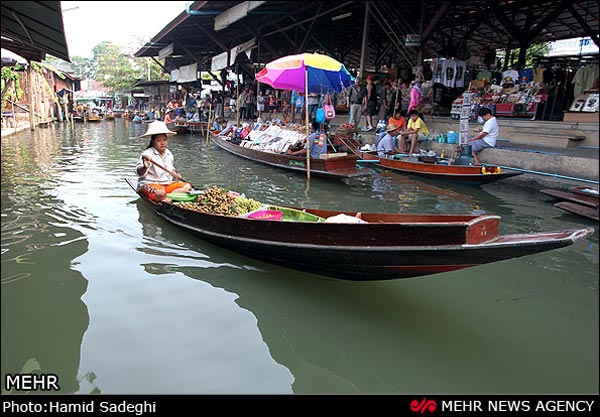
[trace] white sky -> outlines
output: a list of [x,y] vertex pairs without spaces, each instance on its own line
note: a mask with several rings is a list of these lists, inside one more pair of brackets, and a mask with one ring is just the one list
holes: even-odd
[[[103,41],[109,41],[120,46],[135,46],[134,51],[136,51],[154,36],[176,17],[185,10],[186,5],[191,4],[193,1],[145,1],[141,2],[125,1],[61,1],[61,7],[63,11],[63,20],[68,49],[70,57],[77,56],[92,57],[92,48]],[[141,38],[141,43],[136,42]]]

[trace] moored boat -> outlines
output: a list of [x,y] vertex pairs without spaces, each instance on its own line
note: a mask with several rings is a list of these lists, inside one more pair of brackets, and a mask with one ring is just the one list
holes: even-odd
[[[283,153],[268,152],[245,147],[230,141],[227,137],[212,135],[212,141],[222,149],[241,157],[272,166],[296,172],[306,174],[306,156],[294,156]],[[327,154],[327,158],[319,159],[311,158],[310,163],[310,175],[316,177],[338,179],[347,179],[368,174],[367,170],[357,168],[356,163],[358,157],[354,155],[349,155],[345,154]]]
[[187,122],[188,126],[188,130],[193,133],[205,133],[207,128],[208,123],[206,122],[195,122],[189,121]]
[[[270,206],[243,216],[213,214],[189,209],[185,204],[169,203],[156,203],[137,193],[158,216],[207,241],[250,257],[295,269],[347,280],[365,281],[408,278],[453,271],[488,263],[510,259],[568,246],[592,233],[595,229],[589,228],[525,234],[499,235],[500,217],[493,215],[439,215],[362,213]],[[127,179],[128,184],[137,192],[137,179]],[[341,218],[351,222],[328,221]]]
[[492,165],[479,166],[463,165],[450,165],[447,160],[436,156],[432,157],[422,157],[423,161],[418,160],[418,157],[411,156],[385,157],[380,157],[370,153],[364,152],[360,153],[362,160],[371,160],[378,161],[371,164],[372,165],[402,173],[418,176],[473,185],[480,185],[523,174],[521,172],[508,170]]
[[539,191],[561,201],[554,204],[555,207],[586,218],[598,221],[600,216],[600,203],[597,189],[592,187],[579,186],[571,188],[567,191],[552,189],[543,189]]
[[187,122],[171,122],[166,124],[169,130],[170,130],[177,133],[178,134],[182,134],[188,131],[189,126]]

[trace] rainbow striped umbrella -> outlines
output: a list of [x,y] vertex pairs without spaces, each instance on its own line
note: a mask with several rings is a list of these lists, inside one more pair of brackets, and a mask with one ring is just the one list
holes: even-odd
[[314,53],[302,53],[304,54],[290,55],[277,59],[267,64],[256,76],[256,80],[269,85],[276,89],[287,90],[309,93],[327,93],[340,92],[354,83],[354,79],[343,64],[332,58],[325,55]]

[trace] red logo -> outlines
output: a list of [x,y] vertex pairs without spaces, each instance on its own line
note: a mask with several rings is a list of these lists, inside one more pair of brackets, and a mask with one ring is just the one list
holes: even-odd
[[412,401],[411,400],[410,407],[413,412],[419,412],[423,415],[426,411],[433,412],[437,409],[437,404],[435,400],[427,400],[425,396],[420,402],[416,399]]

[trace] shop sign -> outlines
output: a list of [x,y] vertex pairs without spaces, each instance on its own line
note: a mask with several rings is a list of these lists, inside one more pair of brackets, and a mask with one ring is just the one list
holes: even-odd
[[421,45],[421,35],[419,34],[406,34],[405,41],[405,46],[414,47],[420,47]]
[[550,57],[557,56],[579,55],[592,54],[599,54],[599,49],[598,47],[589,36],[584,38],[573,38],[556,41],[549,43],[549,50],[546,55]]

